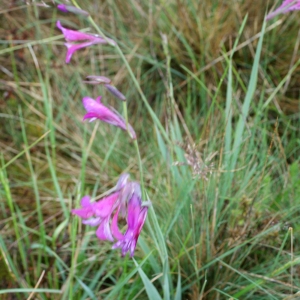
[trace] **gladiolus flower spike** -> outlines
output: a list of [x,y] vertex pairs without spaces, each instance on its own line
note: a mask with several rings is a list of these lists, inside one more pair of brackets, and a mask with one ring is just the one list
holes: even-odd
[[[96,235],[100,240],[105,240],[114,241],[115,238],[117,241],[112,247],[112,249],[121,248],[122,250],[122,256],[125,256],[127,252],[130,252],[130,257],[133,257],[137,242],[139,236],[147,216],[148,206],[142,204],[140,185],[136,182],[129,182],[129,174],[122,174],[112,193],[96,202],[92,202],[89,196],[83,197],[81,201],[81,208],[72,210],[72,214],[79,216],[83,219],[83,224],[93,226],[97,226]],[[127,229],[124,234],[120,231],[118,226],[119,212],[122,218],[126,217],[127,223]]]
[[[80,49],[96,44],[105,44],[109,43],[112,45],[116,45],[115,41],[111,39],[107,38],[105,39],[101,37],[98,35],[89,34],[65,28],[61,25],[60,21],[57,21],[56,25],[62,32],[67,42],[65,45],[67,48],[66,63],[69,63],[74,52],[75,52]],[[71,42],[76,42],[78,41],[86,41],[81,43],[77,44]]]
[[83,120],[88,119],[90,119],[90,123],[91,122],[97,119],[107,123],[118,127],[125,131],[127,131],[127,127],[128,125],[128,131],[132,139],[136,139],[136,134],[134,130],[130,124],[129,123],[126,127],[126,122],[120,114],[112,108],[111,109],[105,106],[101,103],[101,96],[95,100],[89,97],[84,97],[82,101],[83,105],[87,112],[84,117]]
[[292,11],[296,10],[300,10],[300,0],[287,0],[283,1],[283,2],[281,6],[280,6],[274,11],[270,13],[266,16],[266,20],[269,20],[280,14],[284,14],[289,12]]

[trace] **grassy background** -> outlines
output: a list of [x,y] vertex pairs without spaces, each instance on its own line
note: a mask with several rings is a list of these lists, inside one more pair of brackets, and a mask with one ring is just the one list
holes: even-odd
[[[12,1],[0,8],[0,87],[2,96],[0,100],[1,149],[0,196],[0,298],[8,299],[179,299],[296,299],[299,288],[299,156],[299,12],[281,16],[263,25],[264,14],[274,3],[265,3],[259,6],[248,0],[227,2],[215,0],[209,1],[95,1],[79,0],[80,6],[89,12],[105,34],[118,42],[149,104],[161,123],[153,120],[117,51],[108,46],[95,46],[75,53],[69,66],[64,63],[65,51],[61,34],[54,26],[58,18],[67,27],[94,30],[86,19],[61,13],[49,2],[50,8],[26,4],[22,1]],[[122,111],[122,105],[99,86],[88,86],[81,82],[84,77],[93,74],[108,76],[127,97],[130,121],[137,133],[142,156],[146,190],[153,204],[138,244],[134,260],[120,257],[119,251],[110,250],[111,245],[96,239],[93,228],[81,225],[81,221],[70,216],[70,209],[78,206],[81,197],[87,193],[98,195],[112,187],[122,172],[129,172],[132,179],[139,180],[140,176],[134,146],[120,130],[102,123],[83,123],[82,97],[104,95],[103,101]],[[189,161],[191,166],[177,164]]]

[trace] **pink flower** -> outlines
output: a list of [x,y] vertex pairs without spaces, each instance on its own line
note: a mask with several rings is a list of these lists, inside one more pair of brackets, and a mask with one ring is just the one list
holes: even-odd
[[72,210],[72,214],[77,215],[83,219],[83,224],[94,226],[99,226],[96,232],[97,237],[102,240],[107,240],[112,241],[114,240],[112,234],[111,235],[110,222],[111,216],[113,212],[117,207],[121,207],[120,200],[120,192],[126,185],[129,178],[129,174],[122,174],[119,179],[117,184],[114,188],[112,193],[108,196],[103,198],[96,202],[91,203],[91,199],[90,196],[84,196],[81,201],[81,208]]
[[113,245],[112,249],[121,248],[122,250],[122,256],[126,256],[126,253],[130,251],[130,257],[133,257],[137,242],[139,236],[147,216],[148,208],[147,206],[142,206],[141,193],[139,183],[133,182],[128,184],[133,192],[130,197],[128,201],[127,224],[127,229],[124,235],[120,232],[117,224],[118,218],[119,208],[114,216],[112,223],[112,229],[113,235],[119,240]]
[[[107,44],[108,42],[112,45],[116,45],[115,41],[112,40],[108,38],[104,39],[98,35],[88,34],[73,30],[68,29],[63,27],[60,22],[61,21],[57,21],[56,25],[62,32],[67,42],[65,45],[67,48],[66,63],[69,63],[74,52],[80,49],[96,44]],[[72,43],[77,41],[86,41],[78,44]]]
[[61,11],[66,13],[70,12],[76,14],[86,16],[86,17],[89,16],[89,13],[76,7],[68,5],[63,4],[59,4],[58,6],[57,4],[57,8]]
[[116,192],[109,196],[104,198],[100,201],[92,203],[90,201],[90,196],[86,196],[82,198],[81,203],[82,208],[78,209],[73,209],[71,213],[77,215],[83,219],[83,224],[94,226],[99,226],[96,232],[97,237],[102,240],[107,240],[114,241],[110,229],[110,224],[109,224],[111,216],[115,203],[118,198],[119,194],[120,193]]
[[266,16],[266,20],[269,20],[280,14],[284,14],[294,10],[300,10],[300,0],[284,0],[281,6],[280,6],[274,11],[270,13]]
[[[114,241],[114,237],[117,241],[112,247],[112,249],[121,248],[123,257],[128,252],[130,252],[130,257],[133,256],[139,236],[147,216],[148,207],[142,205],[140,185],[136,182],[128,182],[129,176],[128,174],[121,175],[117,184],[113,189],[113,192],[109,195],[96,202],[92,203],[90,197],[88,196],[83,197],[81,201],[81,208],[72,210],[72,214],[77,215],[83,219],[83,224],[93,226],[97,226],[96,235],[100,240],[105,240]],[[120,231],[118,226],[119,214],[121,218],[125,218],[127,215],[127,228],[125,234]]]
[[[101,101],[101,96],[95,100],[89,97],[84,97],[82,101],[83,105],[87,112],[84,117],[83,119],[91,119],[90,122],[94,121],[94,120],[98,119],[109,124],[116,126],[126,131],[127,131],[127,128],[125,120],[123,118],[118,112],[111,108],[111,109],[103,105]],[[130,124],[128,124],[128,131],[132,139],[136,139],[136,135],[135,132]]]

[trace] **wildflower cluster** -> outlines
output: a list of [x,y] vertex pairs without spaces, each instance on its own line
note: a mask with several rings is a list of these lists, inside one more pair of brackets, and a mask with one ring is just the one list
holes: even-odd
[[[113,249],[118,248],[122,248],[122,255],[125,255],[129,250],[131,258],[133,256],[137,241],[147,215],[148,207],[142,205],[140,185],[136,182],[129,182],[129,174],[122,174],[117,184],[114,188],[112,193],[96,202],[91,202],[90,196],[83,197],[81,201],[81,208],[72,210],[73,214],[77,215],[83,219],[83,224],[93,226],[97,226],[96,235],[100,240],[114,241],[114,237],[118,241],[113,245]],[[118,219],[120,213],[123,218],[127,215],[127,224],[128,226],[125,235],[121,233],[118,226]]]
[[[92,202],[90,196],[86,195],[81,200],[81,208],[72,209],[72,214],[78,216],[83,219],[83,224],[93,226],[97,226],[96,235],[100,240],[115,241],[112,248],[121,248],[123,257],[128,251],[133,256],[139,235],[146,219],[148,210],[149,202],[142,203],[142,196],[140,184],[137,182],[129,182],[129,174],[126,173],[121,175],[115,187],[104,197],[97,201]],[[105,106],[101,101],[101,96],[95,99],[87,96],[82,99],[83,108],[87,111],[82,120],[88,119],[92,122],[98,120],[120,128],[125,131],[130,135],[131,139],[136,140],[136,134],[133,128],[114,108]],[[61,30],[66,41],[65,45],[67,48],[66,63],[70,62],[73,55],[77,50],[97,44],[109,44],[116,47],[116,44],[114,40],[94,34],[89,34],[69,29],[63,27],[60,21],[56,21],[57,28]],[[114,86],[111,84],[111,80],[103,76],[87,76],[85,83],[92,84],[103,84],[107,90],[121,101],[126,101],[126,97]],[[70,12],[85,16],[89,15],[87,12],[72,6],[60,4],[57,8],[64,12]],[[125,219],[127,224],[127,228],[123,234],[119,228],[119,218]]]

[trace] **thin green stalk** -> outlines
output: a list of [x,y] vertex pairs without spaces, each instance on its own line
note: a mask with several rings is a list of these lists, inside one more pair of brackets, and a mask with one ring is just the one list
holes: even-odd
[[[41,241],[43,245],[46,245],[45,235],[46,237],[46,235],[44,223],[42,211],[38,186],[36,174],[35,174],[31,159],[30,153],[28,150],[28,143],[24,122],[21,107],[19,107],[20,119],[21,126],[22,130],[23,139],[25,144],[26,149],[26,156],[28,161],[28,165],[30,170],[35,197],[36,203],[36,209],[38,217],[38,219],[40,227],[40,235]],[[37,274],[41,274],[40,266],[41,268],[42,257],[42,253],[41,249],[38,253]],[[46,256],[46,260],[48,263],[48,260]]]
[[[126,275],[128,272],[127,268],[128,262],[128,257],[127,255],[124,259],[123,264],[123,268],[122,277],[119,279],[121,280],[126,277]],[[124,299],[125,297],[125,289],[126,288],[122,287],[119,295],[119,299]]]
[[6,168],[11,164],[17,159],[21,156],[27,151],[33,147],[37,144],[43,139],[50,133],[50,130],[45,133],[38,139],[33,143],[30,145],[25,147],[25,148],[9,161],[1,167],[1,169],[5,169]]
[[51,158],[53,161],[54,166],[56,166],[56,147],[55,128],[53,118],[53,113],[52,102],[53,100],[50,94],[49,87],[50,86],[49,82],[48,82],[44,80],[42,72],[40,68],[38,60],[33,49],[31,45],[29,45],[28,48],[32,56],[32,57],[36,70],[40,83],[43,96],[44,102],[45,115],[47,116],[46,122],[45,124],[46,128],[50,130],[51,152],[52,156]]
[[[76,270],[77,255],[76,253],[78,244],[77,229],[78,223],[78,219],[73,217],[72,221],[71,236],[71,246],[72,256],[70,270],[68,280],[68,289],[67,287],[66,291],[67,292],[63,295],[69,299],[73,299],[74,282],[74,278]],[[79,199],[77,199],[77,202],[79,202]]]
[[56,191],[62,208],[65,218],[68,218],[69,216],[69,211],[65,203],[62,191],[61,190],[58,179],[55,169],[55,166],[53,165],[53,161],[51,158],[50,152],[49,149],[49,142],[46,138],[45,140],[45,150],[49,168]]
[[10,45],[11,46],[0,51],[0,55],[11,52],[13,53],[15,50],[19,50],[27,47],[30,46],[46,44],[52,45],[53,41],[60,40],[63,35],[59,35],[57,36],[51,37],[35,41],[25,42],[19,45],[14,46]]
[[[16,215],[16,212],[14,206],[14,201],[13,201],[8,180],[7,175],[3,167],[1,171],[0,169],[0,181],[2,184],[7,201],[8,206],[11,213],[11,214],[14,230],[16,237],[15,237],[17,242],[19,251],[21,258],[22,263],[24,270],[28,270],[28,266],[25,251],[23,244],[21,240],[21,236]],[[27,282],[29,283],[30,279],[28,271],[25,271],[25,277]],[[3,166],[4,162],[4,161],[2,157],[1,157],[2,163]]]
[[134,143],[136,150],[138,158],[138,162],[140,174],[140,179],[142,194],[142,200],[146,201],[147,200],[146,197],[144,187],[143,173],[142,162],[139,149],[138,143],[137,139],[133,141],[135,142]]
[[81,194],[84,194],[85,184],[84,185],[85,180],[86,170],[86,165],[88,157],[88,151],[85,151],[86,147],[86,143],[87,131],[85,126],[84,128],[83,138],[82,151],[81,169],[80,177],[81,187]]
[[127,101],[123,101],[123,107],[124,115],[126,123],[126,128],[128,133],[129,133],[128,122],[128,112],[127,105]]
[[[143,172],[142,163],[140,152],[137,139],[136,140],[135,138],[134,143],[136,150],[138,158],[138,162],[140,175],[141,188],[142,192],[142,199],[145,200],[146,200],[144,188]],[[126,128],[129,135],[130,135],[128,123],[128,116],[127,101],[123,101],[123,108],[126,124]]]

